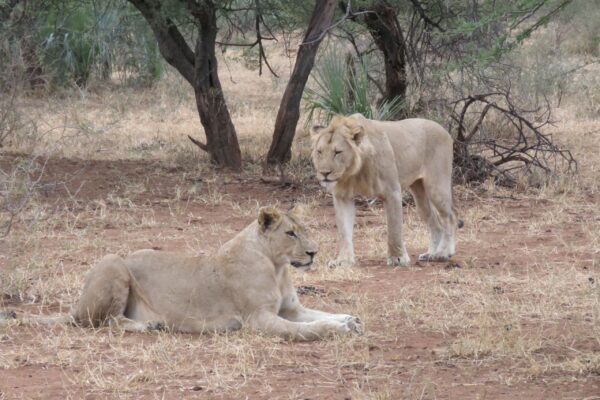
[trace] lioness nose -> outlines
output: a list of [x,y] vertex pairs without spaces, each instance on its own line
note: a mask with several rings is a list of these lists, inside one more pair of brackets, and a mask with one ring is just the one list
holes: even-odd
[[322,171],[321,173],[323,176],[325,180],[327,177],[331,172],[332,171]]
[[307,251],[306,254],[310,256],[311,258],[315,258],[314,257],[317,252],[315,251]]

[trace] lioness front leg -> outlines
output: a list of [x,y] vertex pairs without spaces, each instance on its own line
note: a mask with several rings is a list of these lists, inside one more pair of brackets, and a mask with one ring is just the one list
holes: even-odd
[[353,199],[338,198],[337,196],[334,196],[334,206],[336,218],[336,224],[338,233],[339,249],[338,255],[336,259],[329,262],[328,267],[347,266],[353,266],[355,263],[355,258],[353,246],[353,231],[355,216],[355,205]]
[[302,341],[310,341],[322,339],[333,334],[344,335],[353,332],[357,332],[349,323],[330,320],[319,320],[308,322],[296,322],[287,320],[269,311],[261,311],[250,318],[248,322],[250,328],[259,331],[269,334],[276,335],[289,340]]
[[362,323],[358,317],[346,314],[339,314],[329,313],[303,307],[302,307],[289,314],[290,318],[285,318],[291,321],[298,322],[312,322],[322,320],[334,321],[345,324],[353,331],[361,335],[363,334],[363,330]]
[[122,315],[113,317],[108,320],[109,324],[112,328],[117,328],[127,332],[146,332],[154,330],[165,330],[166,328],[164,322],[160,321],[139,321],[130,319]]
[[402,214],[402,197],[400,188],[397,188],[384,196],[384,201],[387,219],[388,237],[388,257],[387,264],[393,266],[402,266],[402,267],[410,265],[410,258],[405,247],[402,236],[402,225],[403,221]]
[[296,297],[295,301],[288,302],[289,306],[280,311],[279,315],[287,320],[294,322],[312,322],[322,320],[328,320],[346,324],[351,328],[351,330],[362,335],[363,331],[362,324],[359,318],[346,314],[339,314],[329,313],[304,307],[299,302]]

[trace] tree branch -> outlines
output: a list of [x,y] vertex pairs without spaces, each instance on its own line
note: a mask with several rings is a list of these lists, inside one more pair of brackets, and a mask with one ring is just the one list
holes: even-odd
[[[364,10],[366,11],[353,12],[352,9],[350,0],[348,0],[344,16],[339,20],[333,24],[322,30],[316,38],[307,39],[299,46],[307,45],[321,41],[327,33],[341,24],[348,19],[352,19],[360,15],[371,13],[373,11]],[[339,4],[343,6],[343,3]]]
[[206,152],[209,152],[207,145],[195,139],[189,135],[187,135],[189,139],[193,143],[201,149]]
[[[263,61],[273,76],[278,77],[278,76],[274,71],[268,61],[262,42],[263,38],[260,30],[261,20],[264,23],[260,9],[259,0],[255,0],[256,8],[255,25],[256,35],[256,39],[259,49],[259,76],[262,75],[262,63]],[[265,28],[272,34],[267,26],[265,24]],[[271,39],[273,40],[276,38],[272,37]]]
[[410,0],[414,7],[417,12],[423,21],[428,24],[436,28],[441,32],[445,32],[445,29],[443,28],[437,23],[429,18],[425,10],[418,0]]
[[171,65],[193,86],[194,76],[195,76],[194,69],[195,57],[194,53],[177,27],[174,21],[164,15],[159,0],[129,0],[140,12],[144,17],[150,26],[158,42],[160,51],[167,62]]

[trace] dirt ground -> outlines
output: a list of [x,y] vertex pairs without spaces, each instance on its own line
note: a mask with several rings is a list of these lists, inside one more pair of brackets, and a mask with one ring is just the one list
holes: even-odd
[[[310,205],[309,225],[321,250],[314,270],[293,275],[303,303],[315,308],[358,315],[365,323],[365,335],[336,338],[314,343],[292,343],[243,331],[226,335],[150,334],[119,333],[108,329],[88,330],[71,327],[44,327],[18,326],[0,327],[0,399],[129,398],[322,399],[600,399],[600,195],[595,191],[580,191],[575,194],[507,192],[489,185],[475,188],[457,187],[455,196],[465,227],[460,231],[456,258],[450,263],[414,263],[426,246],[426,230],[410,203],[405,208],[405,235],[414,266],[394,269],[385,265],[385,227],[382,206],[360,202],[355,239],[359,264],[354,268],[328,269],[325,262],[335,254],[336,239],[332,200],[310,179],[285,186],[264,183],[253,173],[219,175],[213,172],[192,173],[164,162],[139,160],[113,161],[51,158],[46,165],[42,182],[49,183],[35,200],[35,206],[14,226],[15,233],[1,242],[0,260],[2,293],[1,308],[17,310],[18,314],[64,312],[76,301],[85,271],[107,252],[125,254],[141,247],[209,254],[254,219],[259,206],[276,203],[285,208],[297,200]],[[3,168],[19,161],[20,155],[8,152],[0,156]]]

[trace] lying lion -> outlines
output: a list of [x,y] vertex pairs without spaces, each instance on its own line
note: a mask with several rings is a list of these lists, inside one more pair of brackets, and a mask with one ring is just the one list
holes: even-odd
[[455,252],[455,229],[463,223],[457,219],[454,210],[452,195],[452,178],[453,140],[447,131],[435,122],[423,119],[408,119],[400,121],[378,121],[366,119],[360,113],[348,117],[336,116],[327,127],[316,126],[312,128],[312,158],[319,180],[333,195],[338,232],[341,243],[337,259],[330,262],[330,266],[355,264],[355,258],[352,239],[355,212],[354,196],[380,197],[385,205],[388,229],[388,265],[409,266],[410,260],[402,238],[402,187],[409,188],[414,198],[419,214],[428,224],[430,235],[428,251],[419,256],[419,261],[447,261]]
[[[174,253],[150,250],[140,250],[124,258],[114,255],[107,255],[87,273],[81,299],[70,316],[48,317],[35,317],[22,321],[46,323],[68,322],[82,326],[100,326],[106,323],[115,324],[124,330],[142,332],[153,329],[166,329],[174,331],[194,333],[232,331],[244,327],[293,340],[316,340],[332,334],[361,333],[363,329],[358,318],[343,314],[333,314],[306,308],[301,305],[290,276],[289,264],[300,270],[310,270],[318,246],[309,238],[297,208],[283,214],[275,208],[262,208],[259,213],[258,219],[224,245],[211,257],[193,257]],[[14,317],[14,313],[4,313],[4,320]]]

